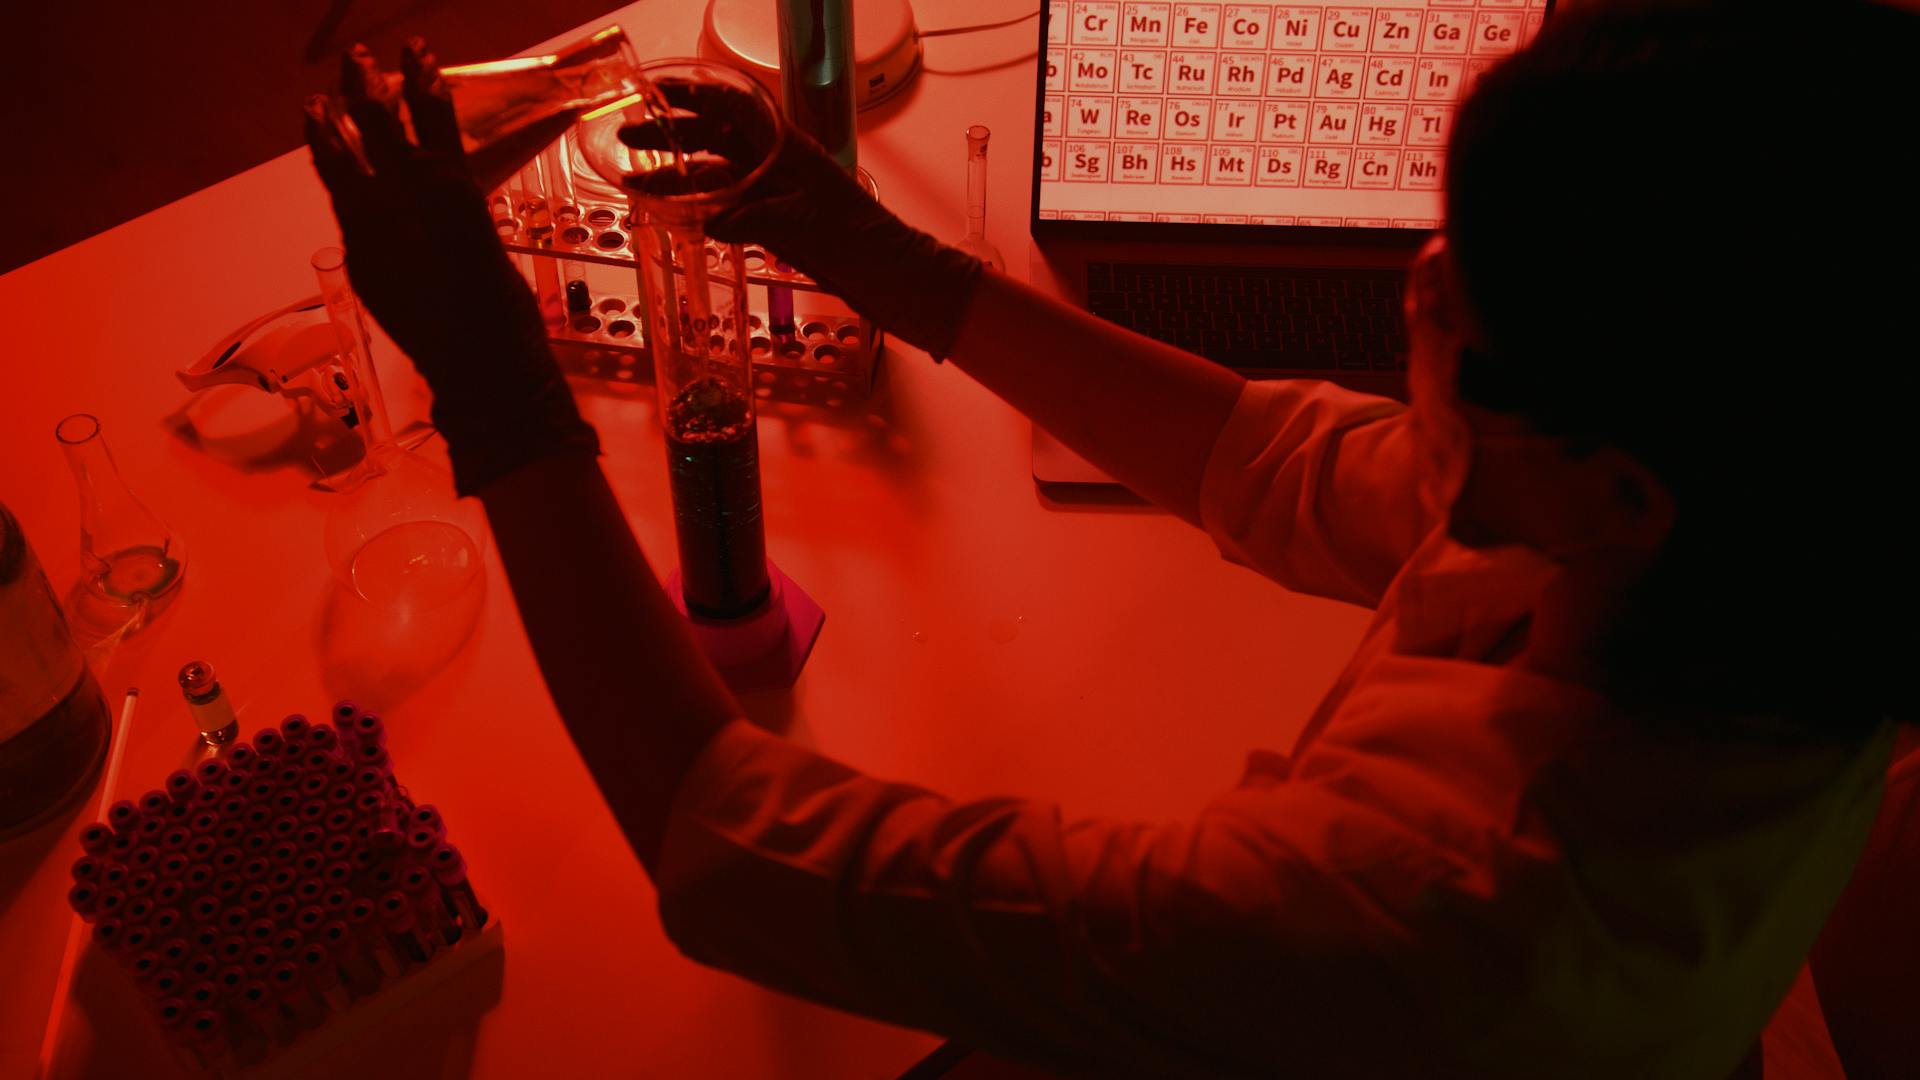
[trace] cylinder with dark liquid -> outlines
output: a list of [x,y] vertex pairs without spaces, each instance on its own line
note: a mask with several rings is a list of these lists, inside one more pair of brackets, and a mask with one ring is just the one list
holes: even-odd
[[667,450],[684,598],[691,613],[715,619],[749,614],[765,600],[769,590],[757,455],[757,432],[752,410],[745,395],[713,379],[703,379],[683,387],[667,406]]
[[94,777],[107,751],[111,719],[105,698],[68,629],[49,584],[15,519],[0,505],[0,839],[29,829],[81,794]]

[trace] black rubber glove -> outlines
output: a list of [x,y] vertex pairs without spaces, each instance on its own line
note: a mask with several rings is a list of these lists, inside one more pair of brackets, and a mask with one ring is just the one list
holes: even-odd
[[[746,169],[765,159],[769,147],[778,141],[772,164],[748,190],[741,204],[708,222],[707,234],[723,242],[758,242],[888,331],[940,358],[951,353],[974,285],[985,267],[980,261],[906,224],[872,198],[810,136],[788,127],[784,135],[769,125],[753,100],[735,89],[678,80],[661,80],[657,87],[676,113],[670,128],[683,150],[704,150]],[[622,128],[621,139],[637,149],[666,149],[660,126],[645,122]]]
[[463,496],[533,460],[561,453],[598,451],[597,435],[581,417],[546,341],[546,332],[535,298],[502,246],[462,148],[455,116],[432,55],[417,37],[405,47],[401,87],[419,145],[410,142],[395,109],[397,96],[363,45],[343,57],[342,89],[351,126],[341,124],[336,105],[322,95],[307,100],[306,134],[316,169],[329,191],[345,245],[349,278],[362,303],[427,380],[433,393],[432,419],[448,443],[457,489]]

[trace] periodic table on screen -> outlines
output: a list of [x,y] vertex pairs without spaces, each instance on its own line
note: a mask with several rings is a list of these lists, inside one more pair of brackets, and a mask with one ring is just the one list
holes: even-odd
[[1429,228],[1438,222],[1445,145],[1456,104],[1482,73],[1532,38],[1544,19],[1547,0],[1388,0],[1368,5],[1155,2],[1148,0],[1049,0],[1038,158],[1041,218]]

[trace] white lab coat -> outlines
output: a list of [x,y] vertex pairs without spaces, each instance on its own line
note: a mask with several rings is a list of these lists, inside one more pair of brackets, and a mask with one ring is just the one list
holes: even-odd
[[1485,660],[1528,611],[1541,579],[1533,563],[1470,552],[1448,542],[1418,508],[1406,414],[1393,403],[1314,382],[1249,383],[1217,442],[1204,477],[1201,518],[1223,553],[1286,586],[1377,607],[1363,642],[1290,752],[1254,751],[1244,779],[1179,826],[1064,820],[1050,804],[1007,799],[958,804],[920,788],[870,778],[738,721],[700,754],[675,801],[658,868],[660,909],[667,932],[691,957],[806,997],[1083,1075],[1721,1077],[1735,1067],[1793,981],[1871,828],[1892,740],[1891,726],[1863,744],[1818,750],[1716,745],[1631,727],[1593,692]]

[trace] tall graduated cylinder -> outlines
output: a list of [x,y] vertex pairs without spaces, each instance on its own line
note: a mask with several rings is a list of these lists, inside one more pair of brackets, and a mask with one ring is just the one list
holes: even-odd
[[[744,253],[738,246],[708,241],[704,222],[733,204],[768,163],[734,161],[705,152],[673,151],[632,150],[621,162],[595,163],[603,172],[615,172],[630,194],[635,226],[633,242],[666,441],[684,598],[691,615],[728,620],[753,613],[768,601],[770,590],[762,517]],[[644,77],[670,101],[692,91],[733,97],[733,107],[751,113],[766,132],[779,131],[779,112],[766,92],[744,72],[704,61],[666,60],[641,66]],[[671,121],[643,103],[620,122],[670,125]],[[769,139],[762,153],[770,159],[778,141]],[[669,129],[658,142],[676,144]]]

